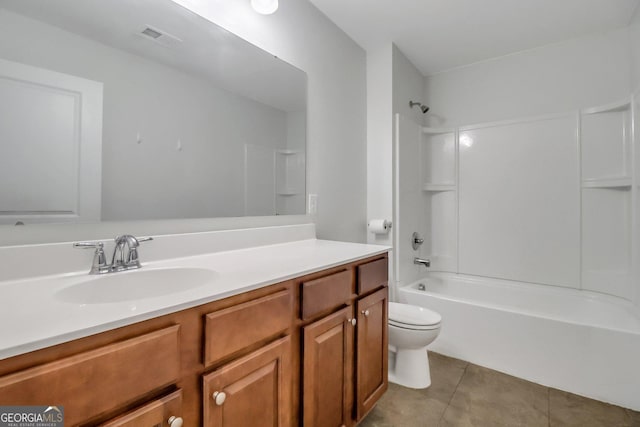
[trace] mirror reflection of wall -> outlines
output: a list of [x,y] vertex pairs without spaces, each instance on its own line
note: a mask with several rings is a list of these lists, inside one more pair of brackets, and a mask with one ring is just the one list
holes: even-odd
[[[0,2],[0,72],[0,94],[13,96],[0,96],[0,109],[14,111],[14,117],[0,122],[0,169],[13,163],[12,176],[17,175],[10,198],[0,191],[0,223],[159,219],[218,217],[304,213],[305,186],[306,74],[167,0],[125,1],[78,0],[36,1],[4,0]],[[66,76],[102,86],[103,110],[85,111],[87,97],[72,87],[62,88]],[[84,163],[82,155],[89,132],[100,128],[98,165]],[[18,80],[6,70],[26,65],[48,83],[22,75]],[[48,124],[43,118],[51,118],[59,112],[58,101],[75,96],[77,104]],[[59,206],[37,198],[40,193],[51,196],[52,192],[67,201]],[[98,185],[83,193],[80,189],[102,169]],[[149,27],[163,34],[158,41],[140,33]],[[16,112],[18,104],[34,106]],[[56,133],[61,125],[69,137]],[[48,91],[47,97],[33,94]],[[44,97],[44,104],[33,105]]]

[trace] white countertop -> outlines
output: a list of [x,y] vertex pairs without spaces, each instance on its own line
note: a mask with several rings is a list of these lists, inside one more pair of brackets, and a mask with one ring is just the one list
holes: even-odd
[[[14,356],[153,318],[179,311],[325,269],[387,252],[391,248],[383,246],[308,239],[298,241],[143,263],[143,270],[178,267],[187,267],[211,269],[216,273],[215,279],[201,286],[166,295],[129,301],[97,304],[81,304],[65,302],[56,296],[59,291],[87,279],[87,271],[20,280],[0,281],[0,360]],[[111,273],[124,276],[135,272]]]

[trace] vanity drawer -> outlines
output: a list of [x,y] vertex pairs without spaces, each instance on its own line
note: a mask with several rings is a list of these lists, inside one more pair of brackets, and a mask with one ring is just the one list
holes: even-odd
[[177,381],[180,371],[179,325],[177,325],[38,366],[0,378],[0,397],[3,405],[45,405],[49,404],[64,406],[65,416],[65,425],[74,425],[109,411],[115,410],[154,390],[171,384]]
[[168,425],[168,420],[172,417],[181,417],[182,413],[182,391],[178,390],[168,395],[154,400],[138,408],[124,414],[101,425],[103,427],[146,427],[163,426]]
[[351,298],[353,290],[352,281],[352,270],[344,270],[337,273],[302,283],[302,295],[301,316],[303,320],[308,320],[318,314],[340,306],[344,304]]
[[361,295],[387,285],[388,281],[388,258],[387,257],[381,259],[357,266],[357,291],[359,295]]
[[207,366],[245,348],[278,335],[290,327],[292,323],[293,304],[291,291],[287,289],[270,295],[207,314],[205,322],[205,347],[204,364]]

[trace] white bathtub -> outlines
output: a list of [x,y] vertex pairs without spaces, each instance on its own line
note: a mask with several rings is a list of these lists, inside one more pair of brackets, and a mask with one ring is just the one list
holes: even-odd
[[[422,306],[439,312],[442,316],[441,334],[428,349],[548,386],[619,405],[640,411],[640,316],[632,304],[613,297],[569,289],[460,275],[449,273],[432,273],[423,280],[398,288],[398,301]],[[425,292],[418,289],[419,283],[426,286]]]

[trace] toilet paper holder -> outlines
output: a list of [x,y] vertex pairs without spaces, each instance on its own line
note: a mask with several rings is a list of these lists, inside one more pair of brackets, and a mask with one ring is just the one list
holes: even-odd
[[367,226],[369,231],[375,234],[388,234],[392,227],[392,223],[390,220],[382,219],[373,219],[368,222]]

